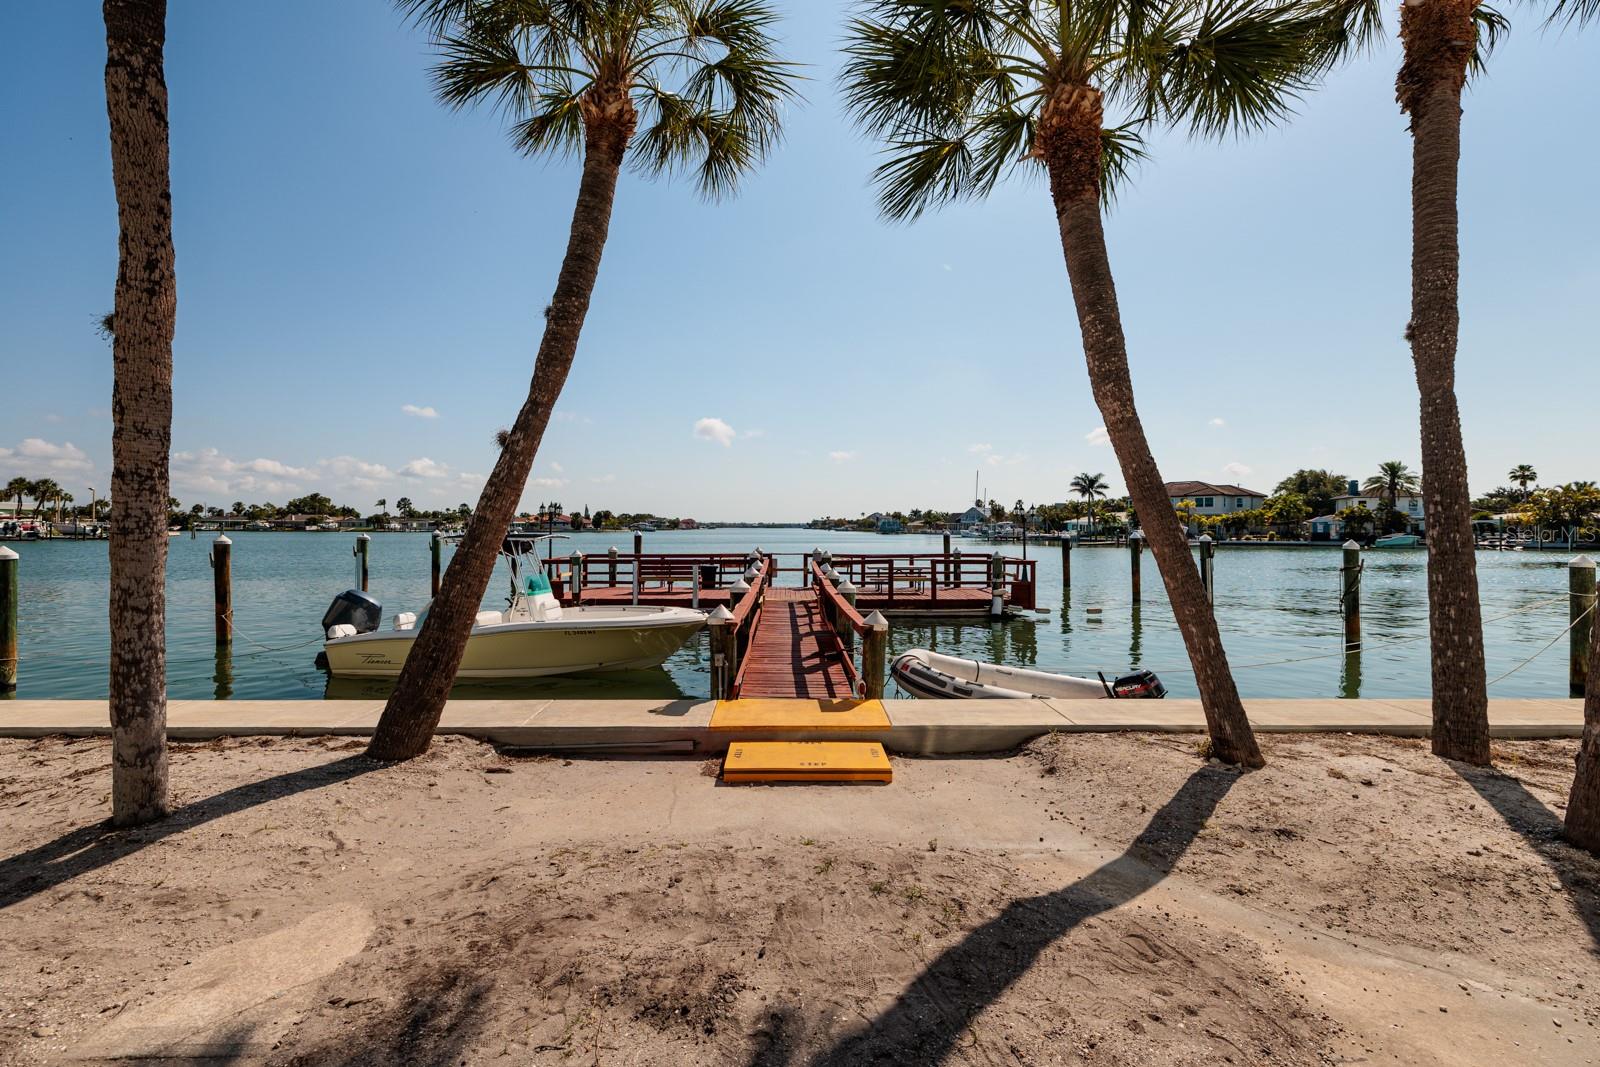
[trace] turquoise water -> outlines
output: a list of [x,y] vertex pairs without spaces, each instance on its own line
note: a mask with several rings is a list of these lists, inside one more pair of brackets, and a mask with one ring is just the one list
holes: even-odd
[[[1339,654],[1341,625],[1337,607],[1339,553],[1331,548],[1220,548],[1216,556],[1216,609],[1241,691],[1248,696],[1418,697],[1428,693],[1425,552],[1389,550],[1368,552],[1361,607],[1367,649],[1348,665]],[[168,609],[169,691],[174,699],[383,696],[388,682],[332,682],[312,663],[320,644],[319,620],[333,594],[355,583],[352,534],[241,533],[233,535],[236,640],[230,656],[214,648],[209,534],[170,540]],[[1029,546],[1038,566],[1040,614],[1023,621],[895,624],[891,651],[920,646],[985,660],[1088,675],[1142,665],[1157,670],[1175,697],[1195,694],[1185,654],[1153,562],[1146,554],[1143,608],[1129,606],[1127,552],[1116,548],[1079,548],[1073,555],[1073,589],[1063,600],[1058,547]],[[15,543],[21,558],[19,698],[103,698],[106,694],[108,561],[104,542]],[[1521,552],[1478,555],[1488,645],[1489,677],[1509,671],[1560,634],[1567,625],[1565,554]],[[704,635],[656,671],[458,686],[459,697],[554,696],[625,697],[706,696],[710,687]],[[769,552],[799,554],[819,544],[836,552],[937,552],[939,538],[741,529],[646,534],[645,552],[745,551],[758,545]],[[371,545],[371,589],[388,613],[421,608],[429,596],[428,535],[376,534]],[[1567,696],[1565,637],[1490,691],[1499,696]],[[560,543],[559,553],[631,551],[631,534],[587,533]],[[503,607],[506,579],[498,573],[485,597],[484,606]],[[957,542],[969,551],[993,551],[973,542]]]

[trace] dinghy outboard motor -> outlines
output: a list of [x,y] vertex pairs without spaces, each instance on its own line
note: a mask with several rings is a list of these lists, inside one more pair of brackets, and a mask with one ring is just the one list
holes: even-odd
[[382,617],[382,606],[378,600],[359,590],[349,589],[335,596],[321,622],[325,634],[329,634],[335,626],[352,626],[356,634],[373,632],[379,628]]
[[1135,698],[1158,699],[1165,698],[1167,691],[1155,673],[1145,669],[1140,669],[1129,674],[1116,678],[1113,682],[1107,683],[1108,696],[1116,698]]

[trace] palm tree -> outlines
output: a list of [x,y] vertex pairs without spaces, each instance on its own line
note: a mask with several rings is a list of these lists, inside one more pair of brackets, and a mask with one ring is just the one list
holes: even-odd
[[426,750],[465,649],[471,626],[555,403],[571,367],[605,245],[618,178],[625,161],[649,175],[690,169],[701,192],[712,199],[732,191],[739,176],[760,163],[778,138],[781,108],[795,96],[795,72],[776,57],[771,30],[777,18],[763,0],[401,0],[401,5],[429,29],[442,55],[433,76],[439,97],[456,108],[486,102],[504,109],[517,147],[527,155],[577,155],[582,171],[567,250],[552,299],[527,399],[505,439],[470,524],[383,713],[368,751],[375,759],[406,759]]
[[1090,530],[1094,531],[1094,502],[1096,498],[1104,498],[1110,486],[1104,481],[1102,473],[1081,473],[1070,480],[1070,488],[1086,501]]
[[107,47],[105,82],[113,176],[119,215],[119,264],[112,317],[114,366],[110,546],[110,714],[113,738],[112,821],[125,826],[161,818],[169,809],[166,740],[165,589],[172,396],[172,342],[175,328],[176,298],[168,146],[167,93],[164,78],[165,0],[104,0]]
[[1381,463],[1377,474],[1367,478],[1363,484],[1363,491],[1382,498],[1391,509],[1395,508],[1399,495],[1414,495],[1421,491],[1418,476],[1401,461],[1394,460]]
[[21,519],[24,497],[32,494],[32,483],[28,478],[18,476],[11,479],[6,485],[3,492],[3,499],[15,499],[16,505],[15,518]]
[[1517,484],[1523,493],[1524,501],[1529,495],[1529,486],[1536,483],[1538,479],[1538,475],[1535,469],[1529,464],[1519,464],[1508,473],[1508,480]]
[[[886,139],[888,159],[875,171],[883,213],[896,218],[914,218],[931,204],[985,195],[1014,165],[1044,166],[1057,219],[1093,391],[1138,515],[1170,514],[1171,504],[1135,407],[1122,325],[1103,229],[1102,204],[1143,153],[1142,131],[1156,125],[1180,125],[1205,136],[1257,129],[1284,115],[1321,62],[1312,30],[1322,15],[1271,0],[1123,4],[1107,0],[1043,3],[1033,0],[866,0],[863,14],[850,22],[844,75],[846,104],[864,127]],[[1218,629],[1184,537],[1175,522],[1156,522],[1146,532],[1191,658],[1216,756],[1255,767],[1263,762],[1231,675]],[[1123,110],[1128,121],[1108,125],[1103,111],[1108,103]]]
[[30,483],[30,495],[34,496],[35,504],[33,512],[35,518],[42,517],[48,504],[55,499],[60,490],[60,486],[52,479],[41,479]]

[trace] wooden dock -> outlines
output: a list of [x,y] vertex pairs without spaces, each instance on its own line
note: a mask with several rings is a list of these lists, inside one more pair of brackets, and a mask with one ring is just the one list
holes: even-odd
[[777,587],[768,591],[760,621],[752,632],[739,669],[735,692],[738,697],[793,697],[830,700],[850,699],[859,695],[859,681],[849,655],[826,619],[817,592],[809,588]]

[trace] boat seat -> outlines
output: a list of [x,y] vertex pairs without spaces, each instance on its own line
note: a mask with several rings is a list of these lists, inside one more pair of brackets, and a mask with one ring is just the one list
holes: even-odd
[[476,614],[474,625],[479,626],[499,625],[504,622],[504,614],[499,611],[482,611]]
[[415,613],[409,612],[402,612],[394,614],[393,621],[393,626],[396,631],[407,631],[415,628],[417,617]]
[[353,636],[357,634],[357,629],[354,625],[348,624],[337,624],[327,629],[327,638],[331,640],[339,638]]

